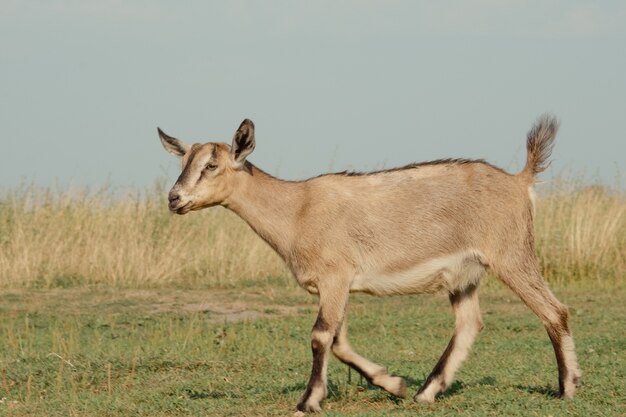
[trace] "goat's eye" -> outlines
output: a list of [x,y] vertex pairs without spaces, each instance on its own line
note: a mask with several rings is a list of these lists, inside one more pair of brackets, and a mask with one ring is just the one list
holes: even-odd
[[218,165],[210,163],[206,165],[205,169],[211,171],[213,171],[217,169]]

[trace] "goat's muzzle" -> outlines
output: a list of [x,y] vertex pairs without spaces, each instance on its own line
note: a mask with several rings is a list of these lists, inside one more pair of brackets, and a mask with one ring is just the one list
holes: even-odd
[[191,201],[183,202],[181,196],[177,191],[173,189],[169,192],[168,197],[169,202],[168,206],[170,210],[178,214],[184,214],[188,212],[188,208],[191,204]]

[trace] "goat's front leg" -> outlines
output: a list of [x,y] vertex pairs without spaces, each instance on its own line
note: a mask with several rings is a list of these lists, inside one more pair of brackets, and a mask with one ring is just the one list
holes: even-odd
[[329,288],[319,288],[319,312],[311,333],[311,343],[313,358],[313,362],[311,374],[306,390],[297,405],[297,410],[305,412],[314,412],[321,411],[320,402],[326,397],[327,377],[327,366],[331,348],[334,339],[340,327],[345,314],[345,310],[349,294],[349,289],[335,285]]
[[337,358],[357,371],[372,384],[382,388],[388,392],[400,398],[404,398],[406,394],[406,383],[403,378],[390,375],[386,368],[370,361],[356,353],[350,346],[347,335],[347,313],[334,340],[332,347],[333,352]]

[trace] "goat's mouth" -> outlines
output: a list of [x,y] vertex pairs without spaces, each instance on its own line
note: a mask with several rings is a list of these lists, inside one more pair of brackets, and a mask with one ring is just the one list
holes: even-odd
[[183,205],[178,206],[177,201],[173,202],[170,202],[169,207],[170,211],[171,211],[177,214],[181,215],[185,214],[191,210],[192,201],[189,201]]

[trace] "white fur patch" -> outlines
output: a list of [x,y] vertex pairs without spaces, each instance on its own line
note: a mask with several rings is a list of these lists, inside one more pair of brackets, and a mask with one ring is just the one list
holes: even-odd
[[363,292],[375,295],[386,295],[436,292],[442,290],[452,291],[465,288],[469,285],[477,283],[485,271],[484,265],[479,261],[482,257],[478,251],[468,250],[433,259],[403,271],[369,271],[356,275],[350,287],[350,292]]
[[536,206],[536,194],[533,186],[532,185],[528,187],[528,192],[532,207],[533,214],[533,218],[535,216]]
[[566,366],[569,372],[573,372],[575,377],[580,377],[581,373],[578,366],[575,350],[574,341],[571,335],[567,335],[562,338],[562,342],[561,346],[562,348]]

